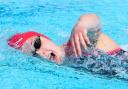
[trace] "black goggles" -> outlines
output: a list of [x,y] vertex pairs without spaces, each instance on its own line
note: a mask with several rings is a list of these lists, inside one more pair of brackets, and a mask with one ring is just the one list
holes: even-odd
[[36,51],[39,49],[40,49],[41,45],[41,41],[40,36],[37,36],[34,42],[33,46],[35,50],[35,51],[32,52],[33,56],[37,55]]

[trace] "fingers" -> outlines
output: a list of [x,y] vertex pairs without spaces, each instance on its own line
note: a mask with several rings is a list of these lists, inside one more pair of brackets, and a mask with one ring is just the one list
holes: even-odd
[[87,38],[87,33],[82,34],[83,37],[82,37],[84,40],[86,44],[90,44],[90,41],[88,37]]
[[74,38],[70,38],[72,39],[70,40],[73,50],[74,53],[77,58],[76,48],[75,47]]
[[81,56],[81,49],[80,45],[79,36],[77,34],[74,38],[75,48],[77,55],[77,56]]
[[81,56],[82,52],[81,48],[81,44],[84,48],[87,48],[86,43],[84,40],[83,36],[81,35],[83,34],[78,34],[80,35],[76,35],[72,37],[71,42],[73,49],[73,51],[76,57],[79,56]]
[[85,48],[87,48],[87,46],[83,37],[81,33],[79,36],[80,38],[81,45]]
[[84,33],[78,33],[73,35],[72,35],[70,40],[73,50],[74,53],[76,57],[81,56],[82,52],[81,46],[84,46],[82,47],[87,48],[87,45],[91,43],[90,42],[86,34]]

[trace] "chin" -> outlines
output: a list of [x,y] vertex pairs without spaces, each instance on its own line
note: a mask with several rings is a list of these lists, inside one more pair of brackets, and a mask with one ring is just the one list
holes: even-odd
[[62,64],[64,59],[64,57],[57,57],[53,60],[58,64]]
[[55,54],[54,60],[52,60],[58,64],[61,64],[63,62],[65,55],[62,51],[60,52]]

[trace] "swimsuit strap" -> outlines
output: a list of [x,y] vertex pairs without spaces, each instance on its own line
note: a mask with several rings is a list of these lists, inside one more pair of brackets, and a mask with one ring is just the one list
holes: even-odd
[[107,54],[112,55],[116,54],[117,53],[123,49],[120,48],[116,48],[118,49],[115,49],[111,51],[107,52]]

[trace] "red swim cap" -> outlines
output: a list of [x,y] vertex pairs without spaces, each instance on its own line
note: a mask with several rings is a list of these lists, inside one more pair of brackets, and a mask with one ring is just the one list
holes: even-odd
[[24,44],[27,39],[33,36],[39,36],[43,37],[47,39],[50,39],[48,37],[44,35],[33,31],[28,31],[30,32],[18,33],[11,37],[8,41],[8,45],[9,45],[14,48],[18,49],[22,47],[23,43]]

